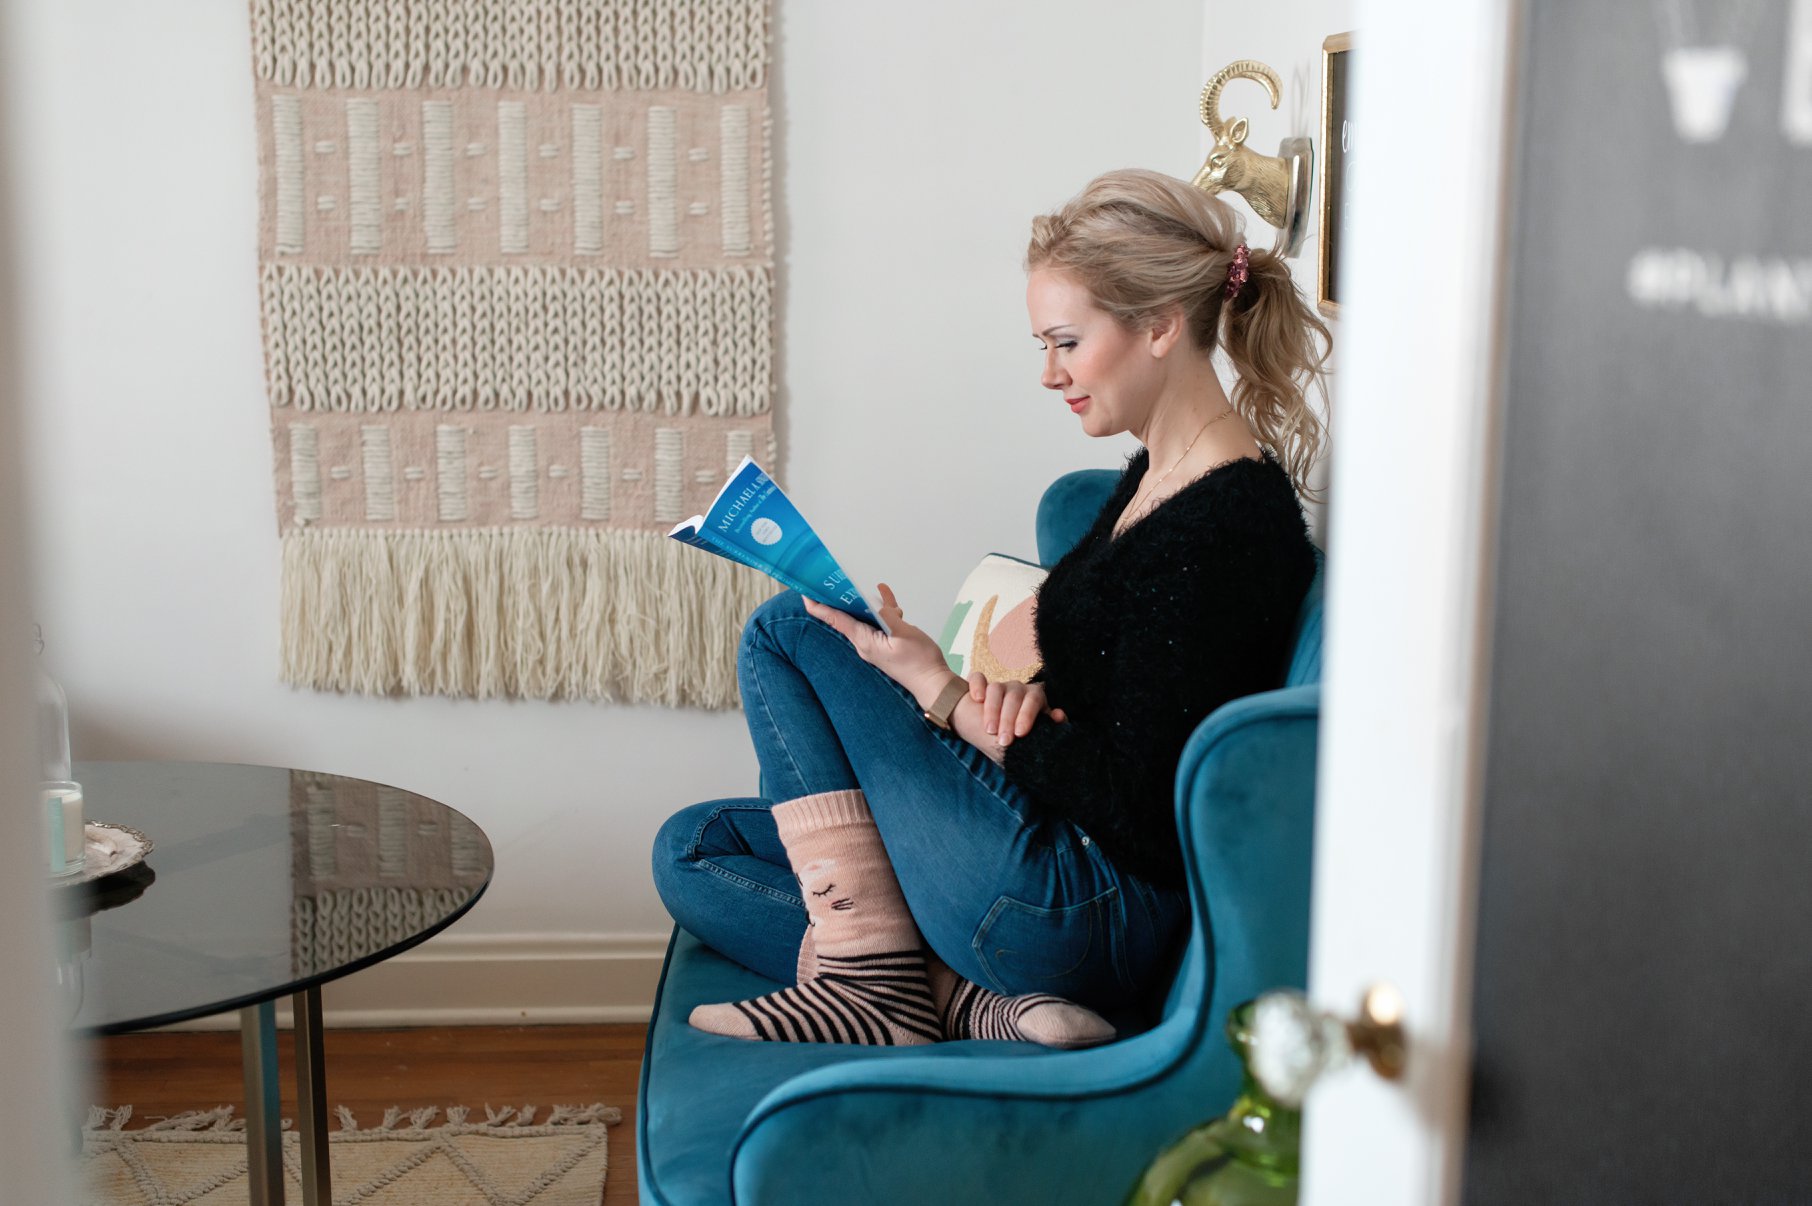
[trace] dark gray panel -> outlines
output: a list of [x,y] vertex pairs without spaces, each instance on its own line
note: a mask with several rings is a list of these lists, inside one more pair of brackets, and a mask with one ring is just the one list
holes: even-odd
[[[1786,0],[1541,1],[1528,5],[1521,32],[1501,525],[1488,738],[1475,1006],[1477,1048],[1464,1197],[1467,1203],[1812,1202],[1812,963],[1812,313],[1812,147],[1789,139],[1783,115],[1789,12]],[[1683,140],[1663,77],[1664,56],[1694,41],[1733,43],[1747,67],[1721,140]]]

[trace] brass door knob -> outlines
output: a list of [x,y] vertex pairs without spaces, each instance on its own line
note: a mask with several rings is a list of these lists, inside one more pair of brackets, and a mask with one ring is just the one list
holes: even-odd
[[1357,1019],[1346,1024],[1349,1043],[1355,1053],[1363,1056],[1377,1074],[1387,1080],[1396,1081],[1402,1079],[1407,1062],[1407,1040],[1403,1022],[1404,1004],[1400,992],[1387,982],[1371,985],[1363,996]]

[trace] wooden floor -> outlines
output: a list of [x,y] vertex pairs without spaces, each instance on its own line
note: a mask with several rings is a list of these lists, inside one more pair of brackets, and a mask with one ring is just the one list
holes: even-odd
[[[347,1105],[362,1126],[376,1124],[387,1107],[467,1106],[481,1122],[483,1106],[534,1104],[545,1114],[551,1105],[601,1102],[621,1108],[625,1121],[611,1128],[604,1206],[631,1206],[636,1200],[634,1109],[645,1027],[639,1025],[466,1027],[401,1030],[328,1030],[325,1040],[330,1127],[337,1130],[331,1107]],[[233,1032],[116,1035],[93,1042],[90,1097],[97,1105],[133,1105],[132,1127],[156,1117],[229,1104],[243,1110],[239,1036]],[[280,1031],[284,1117],[295,1117],[295,1087],[291,1035]]]

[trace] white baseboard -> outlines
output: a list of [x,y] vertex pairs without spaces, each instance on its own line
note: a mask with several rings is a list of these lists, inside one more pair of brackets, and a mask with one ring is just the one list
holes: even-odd
[[[395,1028],[424,1026],[643,1023],[649,1020],[668,935],[560,935],[538,934],[463,935],[449,932],[391,959],[322,986],[324,1023],[336,1028]],[[236,1030],[240,1021],[236,1011],[167,1026],[169,1031]],[[278,1002],[278,1025],[291,1025],[288,999]]]

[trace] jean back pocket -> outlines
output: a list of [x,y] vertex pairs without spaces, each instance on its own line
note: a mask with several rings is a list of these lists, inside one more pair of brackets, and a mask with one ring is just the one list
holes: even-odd
[[1118,998],[1126,987],[1118,940],[1119,889],[1116,885],[1085,902],[1058,908],[1032,905],[1004,895],[996,901],[977,930],[974,940],[975,955],[994,982],[987,987],[1011,996],[1040,991],[1082,1003]]

